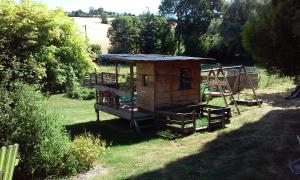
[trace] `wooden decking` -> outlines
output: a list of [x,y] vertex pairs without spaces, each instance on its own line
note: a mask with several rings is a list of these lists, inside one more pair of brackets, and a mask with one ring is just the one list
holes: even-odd
[[[131,110],[130,106],[125,105],[118,108],[108,106],[97,104],[95,104],[95,109],[111,114],[118,117],[123,118],[121,119],[131,120]],[[141,110],[135,109],[133,115],[134,119],[138,121],[153,119],[154,119],[154,115],[153,113]]]

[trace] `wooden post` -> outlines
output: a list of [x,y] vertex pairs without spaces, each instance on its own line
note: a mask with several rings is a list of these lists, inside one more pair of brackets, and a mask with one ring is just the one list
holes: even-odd
[[242,65],[242,69],[245,71],[246,75],[247,78],[250,83],[252,90],[256,100],[259,107],[261,107],[261,105],[257,96],[254,89],[254,86],[251,79],[250,78],[245,67],[243,66]]
[[157,66],[158,68],[156,61],[154,64],[154,116],[155,120],[154,118],[156,128],[158,129],[160,128],[160,124],[161,124],[159,116],[157,112],[156,103],[156,99],[157,85],[156,83],[157,73],[158,75],[157,70]]
[[211,111],[209,108],[207,113],[208,123],[208,131],[211,131]]
[[212,74],[213,74],[215,79],[218,84],[218,86],[217,84],[218,88],[220,91],[226,105],[227,108],[228,106],[228,105],[224,92],[222,87],[220,83],[220,79],[219,81],[217,74],[212,70]]
[[[208,74],[206,82],[209,87],[210,87],[209,83],[210,81],[212,71],[213,72],[211,69]],[[209,93],[207,97],[206,104],[210,104],[209,103],[211,97],[210,93]],[[203,96],[204,94],[205,88],[204,90],[203,88]],[[210,91],[211,87],[209,90]]]
[[[119,85],[118,80],[119,76],[118,69],[118,64],[116,61],[115,66],[115,74],[116,78],[115,87],[117,89],[119,89]],[[119,96],[117,95],[115,95],[115,107],[118,109],[120,105],[119,98]]]
[[95,85],[99,84],[98,83],[97,74],[97,69],[95,67]]
[[185,124],[185,117],[181,115],[180,117],[181,125],[181,132],[185,133],[185,128],[184,130]]
[[219,74],[220,72],[223,76],[225,83],[227,87],[230,92],[230,96],[233,101],[239,115],[240,113],[240,112],[236,101],[233,95],[233,92],[225,75],[224,71],[221,69],[220,69],[218,73]]
[[[103,93],[101,90],[100,95],[100,104],[103,105],[104,103]],[[104,83],[103,81],[104,81],[103,75],[103,71],[100,75],[101,75],[101,81],[100,85],[102,85],[103,87]]]
[[131,116],[130,127],[133,128],[133,125],[139,134],[140,134],[140,130],[138,125],[134,118],[134,90],[133,83],[134,79],[132,78],[134,78],[133,74],[134,76],[133,67],[133,63],[130,63],[130,80],[131,96]]
[[204,117],[204,109],[203,105],[200,105],[200,116],[203,117]]
[[221,117],[222,115],[221,119],[222,123],[221,121],[222,125],[222,128],[225,128],[225,120],[226,122],[225,113],[225,108],[222,108]]
[[95,78],[96,86],[95,84],[96,98],[96,104],[99,104],[99,92],[98,92],[96,87],[97,83],[97,72],[95,68]]
[[97,108],[97,121],[100,121],[100,112]]
[[118,79],[119,75],[118,68],[118,64],[116,61],[115,66],[115,72],[116,80],[115,85],[116,87],[114,88],[118,89],[119,87]]
[[93,73],[89,74],[89,88],[91,88],[93,83],[92,78],[92,74]]
[[133,105],[134,105],[133,98],[134,94],[133,89],[133,64],[130,64],[130,85],[131,95],[130,99],[131,105],[131,119],[130,126],[132,129],[133,125],[134,114]]
[[194,109],[192,113],[193,127],[193,131],[195,134],[196,130],[196,121],[197,117],[196,119],[196,113]]
[[173,106],[173,79],[174,81],[173,72],[174,66],[171,62],[170,67],[171,65],[171,74],[169,74],[170,86],[170,105]]
[[[96,105],[100,104],[99,100],[100,102],[100,94],[102,93],[95,88],[96,91]],[[100,113],[99,109],[96,109],[97,119],[97,121],[100,121]],[[95,86],[93,87],[96,87],[97,83],[98,85],[97,75],[97,71],[95,68]],[[102,105],[102,102],[101,103]]]
[[239,72],[237,78],[236,76],[236,80],[234,84],[234,87],[233,91],[235,92],[238,91],[236,92],[240,91],[237,89],[238,83],[240,87],[240,78],[241,74],[242,66],[239,67]]
[[198,87],[197,99],[197,103],[198,105],[201,101],[202,103],[201,92],[201,80],[202,82],[201,77],[201,67],[199,62],[198,65],[200,68],[200,69],[197,75],[199,79],[198,84],[199,82]]

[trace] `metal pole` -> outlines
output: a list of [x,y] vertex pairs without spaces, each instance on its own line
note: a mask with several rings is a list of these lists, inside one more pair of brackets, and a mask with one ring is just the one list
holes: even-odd
[[88,39],[87,34],[87,25],[86,24],[84,25],[85,31],[85,35],[86,39]]

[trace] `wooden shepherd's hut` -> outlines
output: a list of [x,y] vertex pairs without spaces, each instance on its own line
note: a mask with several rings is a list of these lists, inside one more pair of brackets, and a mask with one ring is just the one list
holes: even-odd
[[[186,105],[199,104],[201,100],[200,95],[200,83],[201,63],[213,60],[209,58],[178,56],[173,56],[150,54],[138,54],[134,55],[130,54],[108,54],[104,55],[99,55],[98,58],[115,66],[115,73],[106,73],[104,72],[96,76],[96,95],[97,95],[95,107],[97,114],[97,119],[100,120],[99,111],[110,113],[121,118],[130,120],[131,124],[131,127],[135,127],[139,132],[139,123],[150,119],[154,119],[156,111],[160,110],[161,108],[172,107],[178,105]],[[119,67],[125,64],[130,67],[130,72],[128,77],[126,78],[126,75],[120,73]],[[122,82],[120,77],[125,77],[128,81]]]

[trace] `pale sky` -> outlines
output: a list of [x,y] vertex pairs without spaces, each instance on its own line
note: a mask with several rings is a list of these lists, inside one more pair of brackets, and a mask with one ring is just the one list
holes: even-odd
[[81,9],[85,11],[88,11],[89,7],[99,8],[100,7],[104,8],[105,11],[112,11],[122,13],[124,12],[136,14],[137,15],[147,11],[148,8],[151,13],[156,13],[158,12],[158,8],[161,0],[35,0],[38,2],[42,2],[48,4],[49,8],[62,7],[65,11],[69,11]]

